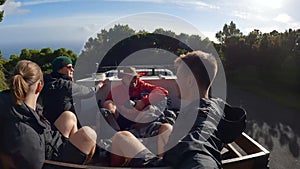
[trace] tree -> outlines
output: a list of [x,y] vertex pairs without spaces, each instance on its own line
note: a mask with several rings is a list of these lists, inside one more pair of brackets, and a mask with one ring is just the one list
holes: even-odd
[[[84,46],[84,49],[78,58],[86,58],[78,60],[77,68],[79,68],[81,77],[78,77],[76,72],[74,73],[75,79],[79,78],[83,78],[84,75],[88,76],[95,72],[95,67],[90,65],[95,65],[95,63],[99,63],[101,70],[98,69],[98,72],[108,71],[106,70],[110,68],[102,68],[105,67],[109,67],[112,69],[113,66],[117,66],[123,60],[122,58],[126,57],[140,50],[147,49],[151,49],[151,52],[134,59],[135,64],[142,64],[146,57],[157,56],[163,56],[160,58],[163,64],[166,59],[162,57],[168,55],[165,53],[170,52],[176,55],[179,55],[187,52],[191,50],[191,48],[195,50],[200,49],[205,51],[210,52],[213,47],[211,41],[207,38],[203,39],[198,35],[190,35],[183,33],[178,35],[174,32],[160,28],[155,29],[152,33],[142,30],[137,32],[131,28],[127,25],[116,25],[108,30],[101,30],[97,35],[97,37],[90,37]],[[105,60],[103,59],[105,56]],[[155,60],[152,64],[154,64]]]
[[[3,19],[3,17],[4,11],[0,11],[0,23]],[[0,0],[0,6],[4,4],[6,0]]]
[[[109,29],[108,31],[104,29],[99,32],[96,37],[90,37],[84,46],[84,49],[79,56],[80,58],[84,58],[85,59],[80,59],[77,61],[76,68],[74,73],[74,77],[75,79],[79,79],[84,77],[89,76],[96,71],[97,71],[96,64],[100,62],[106,53],[107,52],[120,41],[129,37],[133,36],[136,32],[131,28],[127,25],[123,25],[117,24],[118,25],[114,25],[114,27]],[[117,53],[117,55],[121,55],[123,53]],[[114,62],[114,60],[111,60],[111,62]],[[114,63],[111,63],[113,67]],[[81,71],[79,72],[76,71]]]
[[[77,56],[72,50],[68,50],[64,48],[60,48],[53,51],[49,48],[44,48],[40,50],[34,49],[22,49],[21,52],[20,56],[16,55],[11,55],[9,59],[10,60],[5,60],[4,58],[2,62],[0,57],[0,64],[2,63],[3,67],[3,71],[5,71],[5,79],[10,79],[13,73],[13,70],[18,61],[22,60],[24,59],[33,61],[37,63],[41,68],[43,72],[43,73],[48,74],[52,72],[52,65],[51,63],[53,59],[57,57],[62,55],[70,57],[74,64],[77,60]],[[1,68],[0,70],[0,77],[1,75]],[[1,52],[0,55],[1,57]]]
[[247,46],[251,49],[255,49],[254,50],[258,48],[259,42],[262,37],[262,32],[261,32],[257,29],[255,29],[249,33],[248,36],[245,37],[245,42]]
[[229,25],[225,24],[223,27],[223,30],[218,32],[217,34],[216,32],[216,37],[219,41],[220,42],[223,44],[224,44],[225,40],[230,37],[233,36],[242,36],[242,32],[237,28],[235,23],[232,20]]
[[8,86],[7,85],[5,82],[6,82],[5,73],[4,74],[5,70],[5,69],[3,65],[4,65],[6,61],[2,56],[2,54],[0,50],[0,91],[6,89],[7,89]]

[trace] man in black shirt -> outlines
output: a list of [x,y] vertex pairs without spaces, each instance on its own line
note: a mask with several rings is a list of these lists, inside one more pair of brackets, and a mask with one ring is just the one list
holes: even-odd
[[[65,111],[70,111],[74,113],[77,117],[75,110],[73,99],[76,98],[82,99],[89,98],[95,95],[95,94],[103,84],[99,83],[97,87],[88,87],[74,83],[73,80],[73,74],[74,70],[71,59],[65,56],[61,56],[56,58],[52,62],[52,73],[45,76],[44,81],[44,87],[42,93],[41,92],[42,103],[44,107],[44,114],[49,121],[53,124],[60,115]],[[81,126],[78,119],[78,128],[82,127]]]

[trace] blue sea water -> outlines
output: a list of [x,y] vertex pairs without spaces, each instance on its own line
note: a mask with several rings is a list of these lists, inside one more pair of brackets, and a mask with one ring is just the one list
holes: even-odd
[[65,42],[34,42],[28,43],[24,42],[20,43],[21,42],[15,43],[5,43],[1,44],[0,42],[0,49],[2,53],[2,57],[7,59],[11,57],[10,56],[14,54],[16,55],[20,55],[22,49],[33,49],[40,50],[44,48],[49,48],[53,51],[60,48],[65,48],[68,50],[72,50],[74,53],[79,54],[83,48],[84,44],[84,42],[77,41],[67,41]]

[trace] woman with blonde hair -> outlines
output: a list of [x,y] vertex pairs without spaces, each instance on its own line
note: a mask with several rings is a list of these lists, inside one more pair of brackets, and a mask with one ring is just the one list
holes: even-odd
[[93,154],[96,144],[96,134],[94,130],[89,127],[83,127],[78,130],[77,125],[77,120],[74,114],[71,112],[66,111],[56,120],[53,127],[42,114],[42,110],[37,103],[38,98],[43,86],[43,74],[39,66],[34,62],[27,60],[21,60],[16,65],[14,74],[10,81],[9,90],[2,91],[0,94],[0,105],[1,109],[0,116],[1,121],[0,124],[1,137],[0,147],[2,168],[12,168],[41,169],[45,160],[49,159],[54,160],[81,164],[86,163]]

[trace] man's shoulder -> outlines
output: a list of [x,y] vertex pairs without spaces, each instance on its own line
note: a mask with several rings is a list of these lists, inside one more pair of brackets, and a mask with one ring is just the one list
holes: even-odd
[[58,73],[53,73],[53,72],[49,74],[45,74],[44,76],[44,80],[47,81],[53,81],[60,80],[71,81],[71,80],[68,76]]
[[71,87],[71,86],[73,82],[71,80],[63,78],[63,77],[52,75],[54,74],[47,74],[46,76],[45,74],[44,81],[44,88],[47,89],[55,89],[65,87]]

